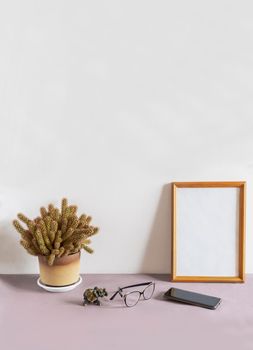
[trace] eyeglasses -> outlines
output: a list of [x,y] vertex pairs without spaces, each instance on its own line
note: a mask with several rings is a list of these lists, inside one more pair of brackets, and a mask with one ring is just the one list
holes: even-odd
[[[155,283],[153,282],[144,282],[146,283],[142,283],[128,286],[122,288],[118,288],[118,290],[114,293],[110,299],[111,300],[113,300],[116,296],[118,293],[124,300],[124,302],[127,307],[132,307],[136,305],[142,296],[146,300],[150,299],[152,296],[154,292],[155,288]],[[146,286],[143,291],[134,291],[126,293],[122,293],[123,290],[126,289],[135,287],[139,287],[140,286]]]

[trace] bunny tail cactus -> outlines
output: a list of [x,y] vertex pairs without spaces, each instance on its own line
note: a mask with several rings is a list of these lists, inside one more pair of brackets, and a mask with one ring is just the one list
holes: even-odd
[[34,219],[30,219],[20,212],[17,216],[19,220],[14,220],[13,224],[15,228],[19,233],[21,237],[20,243],[26,250],[30,254],[36,256],[42,255],[46,256],[48,265],[51,266],[54,264],[55,258],[59,258],[68,255],[74,254],[78,252],[82,249],[89,253],[93,253],[93,250],[89,246],[90,242],[90,237],[98,233],[99,229],[91,225],[92,218],[84,214],[77,216],[77,206],[73,205],[69,206],[66,198],[62,198],[61,209],[56,208],[53,204],[49,204],[48,208],[42,207],[40,209],[40,216]]

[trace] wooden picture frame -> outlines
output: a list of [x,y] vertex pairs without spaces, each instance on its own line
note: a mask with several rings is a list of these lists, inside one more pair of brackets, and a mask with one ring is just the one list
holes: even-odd
[[245,206],[246,182],[172,182],[172,281],[177,282],[244,282],[245,274]]

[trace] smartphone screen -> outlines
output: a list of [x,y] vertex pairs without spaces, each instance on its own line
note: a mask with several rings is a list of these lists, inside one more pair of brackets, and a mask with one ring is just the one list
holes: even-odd
[[215,309],[220,304],[221,300],[220,298],[207,295],[184,290],[175,288],[171,288],[165,293],[165,297],[169,299],[182,302],[199,306],[204,307],[211,309]]

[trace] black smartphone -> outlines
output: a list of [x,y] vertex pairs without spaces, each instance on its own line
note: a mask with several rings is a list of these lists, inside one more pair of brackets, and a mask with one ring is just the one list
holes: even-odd
[[169,300],[176,301],[189,304],[206,308],[214,310],[215,309],[216,309],[221,302],[221,299],[217,297],[209,296],[210,295],[201,294],[185,290],[174,288],[170,288],[164,295],[165,298]]

